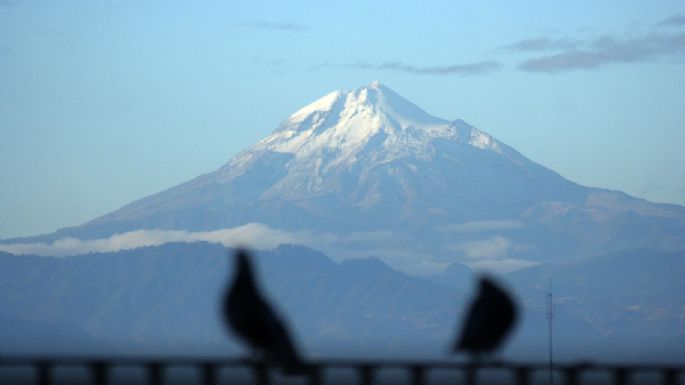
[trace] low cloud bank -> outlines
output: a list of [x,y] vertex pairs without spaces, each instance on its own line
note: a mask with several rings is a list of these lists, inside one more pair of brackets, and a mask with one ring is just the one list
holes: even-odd
[[540,264],[537,262],[525,260],[509,258],[503,258],[499,259],[494,259],[482,260],[465,264],[474,271],[490,271],[503,274],[520,270]]
[[107,238],[84,240],[72,237],[63,238],[50,243],[22,243],[0,244],[0,250],[17,255],[30,254],[45,256],[64,256],[79,255],[95,252],[111,252],[148,246],[154,246],[174,242],[195,242],[202,241],[221,244],[228,247],[242,246],[259,249],[271,249],[281,244],[297,244],[324,249],[328,246],[341,244],[361,246],[394,236],[390,231],[375,231],[340,234],[326,233],[317,233],[309,231],[291,232],[272,228],[260,223],[250,223],[245,225],[221,230],[192,232],[181,230],[159,230],[153,229],[139,230],[113,235]]
[[[510,255],[511,249],[520,248],[520,245],[516,245],[506,238],[500,235],[479,240],[466,242],[455,245],[451,248],[468,258],[463,263],[473,270],[478,271],[489,271],[502,274],[512,272],[540,264],[534,261],[512,258]],[[475,226],[469,226],[468,228],[474,227],[479,229],[497,227],[504,229],[519,228],[521,224],[514,222],[509,222],[501,221],[489,223],[484,222]]]
[[0,250],[14,254],[33,254],[45,256],[64,256],[85,254],[93,252],[111,252],[148,246],[155,246],[172,242],[191,242],[204,241],[221,244],[227,246],[246,246],[263,249],[268,249],[284,243],[303,243],[302,235],[287,232],[256,223],[251,223],[239,227],[205,232],[192,232],[177,230],[139,230],[119,234],[115,234],[108,238],[85,240],[70,237],[57,240],[51,243],[30,243],[0,244]]
[[[419,274],[437,273],[454,260],[438,260],[424,250],[412,246],[415,242],[391,231],[385,230],[339,234],[307,231],[292,232],[271,228],[261,223],[252,223],[222,230],[192,232],[180,230],[139,230],[113,235],[107,238],[84,240],[71,237],[60,239],[50,243],[24,243],[0,244],[0,251],[19,255],[28,254],[57,257],[80,255],[97,252],[112,252],[149,246],[156,246],[173,242],[195,242],[202,241],[221,244],[227,247],[241,246],[258,249],[272,249],[281,244],[299,244],[320,250],[337,260],[374,256],[382,259],[394,268],[410,273]],[[481,240],[468,242],[453,246],[455,257],[467,258],[462,262],[477,270],[486,270],[498,273],[505,273],[534,265],[534,262],[513,259],[508,256],[508,252],[512,246],[511,242],[502,236],[495,236]],[[517,228],[520,224],[513,222],[487,222],[470,223],[449,230],[470,232],[497,229]]]
[[500,231],[512,230],[525,227],[525,223],[519,221],[509,220],[490,220],[486,221],[473,221],[453,224],[444,226],[440,228],[441,231],[458,233],[473,232]]

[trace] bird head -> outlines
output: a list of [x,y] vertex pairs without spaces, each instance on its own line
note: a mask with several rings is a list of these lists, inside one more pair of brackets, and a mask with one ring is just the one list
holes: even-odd
[[488,292],[499,291],[501,290],[491,277],[487,276],[481,276],[479,282],[479,290],[482,292]]
[[506,307],[506,312],[511,314],[512,324],[516,324],[517,315],[518,311],[515,299],[510,292],[500,285],[494,278],[487,276],[481,276],[479,283],[479,289],[480,295],[484,298],[488,298],[493,304],[497,302],[503,311]]
[[236,280],[245,283],[254,284],[254,279],[252,269],[251,261],[251,257],[247,250],[242,248],[238,248],[235,253],[234,257],[234,261],[235,273]]

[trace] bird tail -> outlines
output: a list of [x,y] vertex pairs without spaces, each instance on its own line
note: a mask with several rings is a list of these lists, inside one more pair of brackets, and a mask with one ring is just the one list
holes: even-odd
[[273,354],[271,357],[267,357],[267,360],[272,362],[275,366],[279,367],[284,375],[305,375],[311,372],[312,367],[293,350],[287,349],[287,351],[281,352],[278,354]]
[[288,375],[306,375],[311,373],[313,368],[311,365],[301,360],[283,363],[281,369],[283,374]]

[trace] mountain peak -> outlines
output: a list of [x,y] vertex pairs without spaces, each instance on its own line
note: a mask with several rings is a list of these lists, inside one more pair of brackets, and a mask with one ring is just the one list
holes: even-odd
[[438,138],[461,141],[482,148],[497,149],[497,145],[493,138],[463,123],[451,122],[433,116],[378,81],[350,91],[334,91],[298,110],[285,120],[273,134],[256,144],[251,150],[259,152],[265,150],[278,153],[289,153],[300,159],[312,157],[325,158],[335,164],[346,163],[353,163],[358,159],[357,154],[363,149],[377,153],[376,158],[386,161],[410,155],[425,159],[430,158],[435,152],[431,144],[432,140]]
[[256,162],[287,162],[279,181],[270,191],[285,191],[294,196],[305,196],[320,193],[325,190],[338,173],[357,167],[368,170],[399,160],[417,161],[422,162],[445,156],[444,151],[445,145],[454,149],[460,148],[468,152],[468,148],[493,152],[516,161],[522,161],[516,151],[511,151],[491,136],[459,120],[452,122],[433,116],[378,81],[350,91],[334,91],[298,110],[287,119],[270,135],[232,159],[222,168],[227,179],[240,175],[251,167]]
[[426,123],[431,124],[444,124],[448,121],[432,116],[379,81],[374,81],[368,85],[349,91],[334,91],[305,106],[294,113],[281,125],[281,129],[286,128],[291,129],[293,124],[298,124],[310,120],[317,121],[320,116],[329,114],[333,112],[343,116],[349,116],[361,113],[367,116],[376,115],[381,115],[400,124],[418,126]]

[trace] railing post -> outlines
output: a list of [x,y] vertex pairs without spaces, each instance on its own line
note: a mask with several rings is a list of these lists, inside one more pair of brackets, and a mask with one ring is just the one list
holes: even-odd
[[627,368],[623,367],[618,367],[613,370],[614,380],[614,384],[617,385],[627,385],[628,383],[629,374]]
[[152,362],[147,365],[148,384],[155,385],[162,385],[162,365],[158,362]]
[[526,385],[528,384],[529,372],[529,368],[528,368],[524,366],[520,366],[516,368],[515,367],[516,384],[519,385]]
[[214,364],[210,363],[204,363],[201,367],[203,384],[206,385],[215,385],[216,383],[216,369]]
[[662,371],[663,384],[666,385],[677,385],[678,383],[678,374],[679,374],[677,370],[672,368],[669,368]]
[[565,380],[565,385],[574,385],[578,384],[578,368],[574,366],[575,367],[569,367],[564,370]]
[[373,385],[374,381],[374,371],[372,366],[368,365],[363,365],[359,367],[359,374],[360,376],[359,381],[360,385]]
[[411,383],[414,385],[423,385],[425,376],[425,369],[423,366],[419,365],[415,365],[410,368],[411,378]]
[[47,361],[41,361],[37,363],[38,377],[38,384],[43,385],[50,385],[52,378],[51,379],[52,364]]
[[105,362],[100,361],[90,362],[89,368],[90,366],[91,377],[93,381],[93,384],[98,385],[107,385],[108,381],[107,374],[107,366]]
[[321,375],[321,368],[319,365],[313,364],[309,364],[308,369],[308,374],[309,384],[312,385],[320,385],[322,384]]
[[464,370],[465,380],[465,384],[468,385],[475,385],[476,383],[476,375],[477,373],[475,364],[469,364]]
[[253,369],[255,377],[255,384],[260,385],[268,385],[270,382],[270,378],[268,368],[265,362],[260,361],[254,364]]

